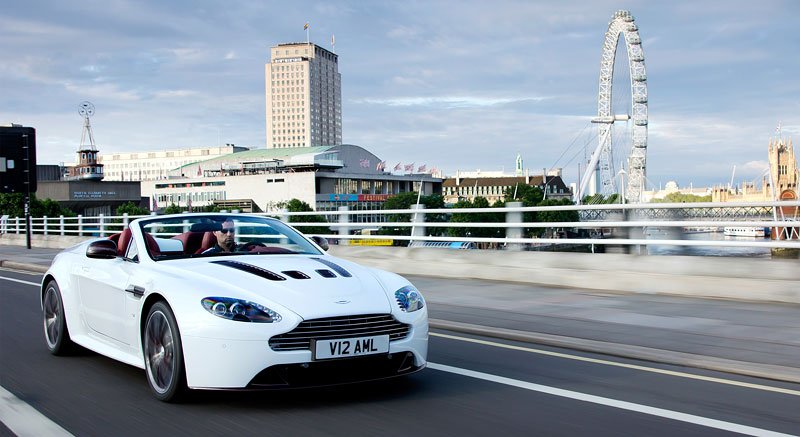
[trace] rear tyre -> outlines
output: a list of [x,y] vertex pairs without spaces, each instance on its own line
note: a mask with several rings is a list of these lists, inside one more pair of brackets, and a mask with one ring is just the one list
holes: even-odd
[[176,402],[186,393],[186,383],[181,341],[178,327],[173,312],[165,302],[161,301],[154,304],[149,311],[144,329],[143,344],[145,365],[148,383],[156,398],[165,402]]
[[47,283],[43,297],[42,303],[43,311],[43,324],[46,343],[51,354],[58,356],[67,355],[74,350],[74,343],[71,341],[67,327],[63,302],[59,288],[55,280],[52,280]]

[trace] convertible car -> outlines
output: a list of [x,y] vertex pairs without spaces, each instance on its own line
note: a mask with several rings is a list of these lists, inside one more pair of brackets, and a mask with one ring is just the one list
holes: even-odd
[[322,237],[308,238],[277,219],[239,214],[179,214],[133,220],[123,232],[70,247],[57,255],[42,281],[41,296],[46,344],[53,355],[69,354],[76,344],[130,365],[143,368],[154,396],[163,401],[176,401],[192,389],[258,389],[326,385],[371,380],[410,374],[426,367],[428,337],[427,309],[421,293],[407,280],[395,274],[362,266],[327,254],[328,242]]

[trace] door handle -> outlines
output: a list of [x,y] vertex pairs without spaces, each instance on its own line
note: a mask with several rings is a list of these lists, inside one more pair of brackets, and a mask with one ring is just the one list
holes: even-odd
[[83,272],[89,272],[90,270],[90,268],[86,266],[83,266],[81,267]]
[[142,287],[134,285],[129,285],[131,286],[127,287],[125,291],[132,294],[136,297],[142,297],[145,291],[146,290]]

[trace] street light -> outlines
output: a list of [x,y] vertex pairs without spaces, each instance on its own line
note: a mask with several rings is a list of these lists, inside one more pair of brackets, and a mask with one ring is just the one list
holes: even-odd
[[626,173],[624,169],[624,168],[618,172],[618,176],[619,175],[621,180],[620,184],[621,196],[621,203],[625,205],[625,193],[624,176]]

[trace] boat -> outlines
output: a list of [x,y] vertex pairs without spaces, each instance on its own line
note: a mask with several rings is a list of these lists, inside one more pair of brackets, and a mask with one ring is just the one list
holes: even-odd
[[724,235],[727,236],[757,237],[765,237],[765,231],[763,227],[755,227],[741,226],[739,227],[724,227]]

